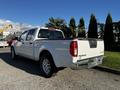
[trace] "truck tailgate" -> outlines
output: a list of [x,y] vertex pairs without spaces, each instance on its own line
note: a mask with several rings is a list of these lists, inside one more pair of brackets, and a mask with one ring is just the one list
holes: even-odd
[[81,60],[94,57],[100,56],[104,55],[104,44],[103,40],[92,39],[80,40],[78,38],[78,54],[79,60]]

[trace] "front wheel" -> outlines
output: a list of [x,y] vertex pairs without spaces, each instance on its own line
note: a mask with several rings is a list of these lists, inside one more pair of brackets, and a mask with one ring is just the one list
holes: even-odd
[[43,75],[47,78],[51,77],[53,73],[53,66],[54,66],[52,62],[51,63],[52,59],[49,54],[45,54],[41,56],[40,61],[40,69]]

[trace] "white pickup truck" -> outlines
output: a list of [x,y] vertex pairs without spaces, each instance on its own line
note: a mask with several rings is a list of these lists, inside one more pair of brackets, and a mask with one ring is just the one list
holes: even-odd
[[39,61],[41,71],[45,77],[49,77],[53,74],[54,70],[58,67],[68,67],[72,68],[84,66],[88,68],[94,67],[102,63],[103,58],[104,54],[104,44],[103,40],[93,39],[82,39],[78,38],[74,39],[65,39],[63,32],[61,30],[45,28],[46,27],[38,27],[40,28],[35,28],[28,30],[24,31],[19,38],[19,39],[13,42],[11,48],[11,56],[14,61],[18,55],[21,56],[37,61]]

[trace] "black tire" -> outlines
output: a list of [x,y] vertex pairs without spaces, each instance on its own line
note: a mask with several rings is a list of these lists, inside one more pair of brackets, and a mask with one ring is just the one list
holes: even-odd
[[13,47],[11,47],[11,58],[12,60],[16,60],[17,56],[15,53],[15,51]]
[[39,63],[40,63],[40,67],[41,73],[42,73],[44,77],[48,78],[52,76],[54,69],[55,65],[53,63],[52,57],[48,54],[44,54],[42,55],[41,55]]

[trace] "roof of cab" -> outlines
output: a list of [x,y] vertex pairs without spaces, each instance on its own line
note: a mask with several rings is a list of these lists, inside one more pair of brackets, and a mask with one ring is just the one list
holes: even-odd
[[56,31],[62,31],[59,29],[52,28],[44,27],[36,26],[38,27],[33,27],[25,30],[23,31],[28,31],[32,29],[47,29],[53,31],[51,30]]
[[60,29],[56,29],[51,27],[50,28],[46,27],[38,27],[41,29],[46,29],[56,31],[62,31]]

